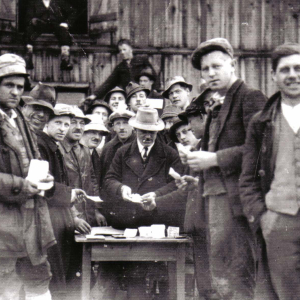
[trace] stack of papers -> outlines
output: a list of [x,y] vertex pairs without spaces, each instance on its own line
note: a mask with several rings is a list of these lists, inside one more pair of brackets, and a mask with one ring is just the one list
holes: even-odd
[[96,239],[98,240],[105,239],[105,236],[119,235],[123,235],[124,234],[124,230],[122,230],[114,229],[114,228],[110,226],[105,226],[107,227],[92,227],[91,233],[88,235],[86,235],[86,238],[89,239]]

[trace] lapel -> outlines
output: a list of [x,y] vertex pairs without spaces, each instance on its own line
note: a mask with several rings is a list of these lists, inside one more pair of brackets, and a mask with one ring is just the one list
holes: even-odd
[[126,164],[139,178],[142,177],[144,170],[144,168],[141,160],[141,156],[138,147],[136,138],[132,143],[127,151],[127,152],[124,157],[124,160]]
[[155,176],[160,170],[164,165],[166,158],[165,152],[163,148],[163,146],[160,142],[156,140],[154,145],[151,150],[149,156],[149,160],[145,169],[144,170],[143,175],[142,173],[141,183],[151,177]]
[[243,81],[239,79],[235,81],[235,82],[230,88],[226,94],[224,102],[219,112],[220,124],[218,132],[218,136],[220,136],[220,134],[222,131],[231,108],[233,104],[233,98],[235,93],[238,89],[243,83]]
[[16,153],[19,153],[18,148],[18,143],[16,143],[15,134],[15,129],[8,121],[3,118],[2,117],[1,124],[1,129],[3,138],[3,142],[9,147]]

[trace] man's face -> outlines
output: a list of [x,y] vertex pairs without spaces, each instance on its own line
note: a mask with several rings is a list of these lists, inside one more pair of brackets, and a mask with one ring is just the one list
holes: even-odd
[[123,60],[131,60],[133,56],[133,52],[131,46],[130,46],[126,44],[123,44],[118,47],[118,48]]
[[174,124],[174,119],[175,121],[176,117],[171,117],[167,118],[164,118],[163,120],[165,124],[165,128],[164,130],[168,132],[173,124]]
[[206,82],[210,89],[214,91],[226,91],[231,85],[234,77],[235,67],[235,62],[230,56],[226,54],[221,51],[214,51],[204,55],[201,59],[201,73],[202,77]]
[[154,82],[154,81],[149,78],[150,77],[145,76],[141,76],[139,80],[139,85],[143,87],[144,88],[148,88],[146,89],[152,90],[152,86]]
[[187,124],[180,126],[176,129],[176,136],[178,140],[181,144],[185,146],[189,145],[193,146],[197,141],[196,137],[193,134],[189,125]]
[[190,92],[188,88],[187,87],[183,87],[179,84],[174,84],[169,91],[169,98],[173,105],[174,105],[183,109],[187,106],[189,102],[189,98]]
[[145,91],[141,91],[134,93],[130,98],[129,103],[131,110],[136,113],[139,107],[143,106],[147,103],[146,102],[147,97]]
[[131,135],[133,130],[133,127],[128,124],[128,119],[124,118],[118,118],[113,121],[113,129],[116,133],[120,140],[124,140],[128,139]]
[[22,110],[23,114],[27,121],[31,124],[34,129],[38,131],[42,131],[45,125],[48,121],[49,120],[50,110],[44,106],[38,105],[32,104],[34,105],[25,105]]
[[300,54],[295,54],[289,56],[283,57],[279,60],[276,71],[272,71],[272,77],[274,81],[283,95],[284,96],[291,99],[296,99],[300,97]]
[[108,111],[105,107],[101,106],[98,106],[93,109],[92,114],[95,114],[100,116],[103,122],[103,124],[105,124],[106,126],[108,119]]
[[76,118],[72,118],[71,121],[70,127],[66,137],[67,137],[68,140],[75,142],[80,140],[84,132],[85,123],[83,119],[74,117]]
[[0,108],[4,109],[12,109],[16,108],[19,104],[22,95],[24,90],[25,78],[21,76],[12,76],[8,77],[4,77],[0,83]]
[[205,114],[202,118],[200,115],[188,115],[188,122],[190,126],[192,132],[197,139],[201,139],[202,138],[204,134],[205,124]]
[[48,135],[56,141],[63,141],[70,127],[71,118],[68,116],[57,116],[50,120],[46,125],[46,127]]
[[81,141],[84,145],[90,149],[94,149],[98,147],[102,140],[102,134],[100,131],[92,130],[87,130],[89,131],[85,131],[81,139]]
[[144,147],[148,147],[152,145],[155,141],[157,135],[157,131],[149,131],[138,129],[136,129],[137,133],[137,138],[139,141],[143,146]]
[[124,94],[119,92],[115,92],[110,95],[109,103],[108,103],[110,107],[113,111],[117,111],[116,110],[121,107],[125,108],[127,106],[125,100]]

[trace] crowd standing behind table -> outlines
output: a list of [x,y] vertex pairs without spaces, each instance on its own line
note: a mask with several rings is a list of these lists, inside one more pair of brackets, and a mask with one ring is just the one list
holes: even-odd
[[[81,275],[81,270],[73,270],[80,264],[81,254],[74,247],[74,228],[83,234],[89,234],[92,226],[108,224],[121,229],[157,223],[180,226],[182,230],[192,235],[195,270],[200,299],[256,300],[265,299],[299,299],[296,262],[290,259],[298,250],[295,244],[299,209],[295,195],[297,191],[298,116],[300,44],[282,45],[275,50],[272,57],[273,78],[281,91],[265,104],[266,97],[259,91],[248,86],[235,75],[236,64],[232,47],[226,39],[217,38],[202,42],[192,54],[192,66],[199,70],[207,85],[205,91],[194,100],[188,98],[193,87],[179,74],[167,80],[163,97],[169,99],[173,105],[164,108],[161,119],[147,97],[156,93],[154,85],[157,76],[148,60],[135,58],[129,41],[123,39],[117,44],[123,60],[104,83],[83,104],[83,110],[63,104],[57,105],[55,89],[40,82],[21,102],[27,73],[24,60],[15,54],[0,55],[0,130],[1,164],[0,196],[1,215],[4,221],[0,223],[0,299],[17,299],[21,286],[26,299],[52,299],[69,299],[73,286],[68,291],[69,275]],[[125,263],[126,257],[119,253],[119,261],[110,261],[109,251],[105,254],[110,263],[100,265],[100,272],[111,271],[109,281],[100,276],[99,289],[105,288],[106,282],[116,284],[116,270],[125,269],[127,278],[135,278],[124,285],[122,280],[118,283],[130,299],[145,299],[174,296],[160,280],[167,274],[163,264],[153,264]],[[41,181],[54,185],[41,195],[37,185],[27,178],[30,159],[46,159],[49,163],[49,175]],[[83,261],[83,270],[90,272],[90,262],[102,257],[95,254],[102,246],[91,247],[91,256]],[[100,195],[104,202],[99,207],[88,197]],[[104,290],[102,299],[123,299],[115,295],[106,295]],[[177,172],[175,181],[169,174],[171,166]],[[150,289],[147,284],[150,274],[155,278]],[[98,121],[93,123],[93,117],[87,117],[84,112],[98,116]],[[98,148],[104,134],[106,136],[104,148]],[[185,211],[176,211],[176,205],[184,205]],[[142,249],[150,252],[153,247],[149,244]],[[284,177],[280,172],[287,167],[289,171]],[[293,191],[293,195],[283,188],[283,184]],[[272,130],[266,124],[272,120]],[[185,258],[180,258],[181,269]],[[287,251],[286,242],[292,243]],[[175,149],[166,144],[171,141]],[[91,287],[84,283],[84,290]],[[181,298],[183,290],[177,290]]]

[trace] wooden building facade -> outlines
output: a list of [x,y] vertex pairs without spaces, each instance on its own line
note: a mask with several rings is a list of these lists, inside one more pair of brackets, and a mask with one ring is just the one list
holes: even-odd
[[[116,44],[120,38],[127,38],[132,41],[136,55],[148,55],[150,60],[158,74],[162,90],[164,82],[168,77],[176,75],[183,75],[187,81],[194,85],[193,95],[198,94],[201,81],[199,71],[193,69],[190,60],[191,53],[197,46],[201,42],[214,37],[226,37],[234,47],[237,60],[237,74],[249,84],[260,89],[269,96],[274,92],[275,88],[271,79],[271,70],[270,53],[276,46],[285,42],[300,42],[300,2],[296,0],[77,0],[80,5],[81,16],[78,20],[77,27],[73,34],[74,45],[72,49],[72,60],[75,68],[70,72],[61,72],[59,68],[59,57],[60,51],[55,37],[51,35],[42,35],[37,41],[34,54],[35,68],[30,72],[33,82],[41,81],[50,83],[65,90],[70,90],[83,96],[92,93],[93,89],[107,78],[120,59],[117,53]],[[24,54],[24,47],[22,43],[22,16],[28,0],[0,0],[0,53],[11,52]]]

